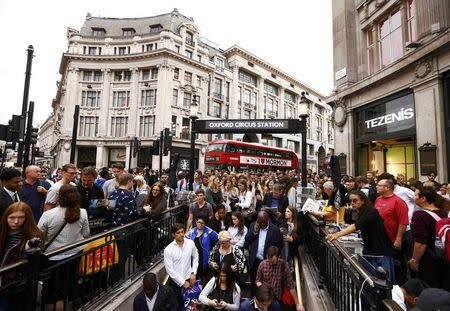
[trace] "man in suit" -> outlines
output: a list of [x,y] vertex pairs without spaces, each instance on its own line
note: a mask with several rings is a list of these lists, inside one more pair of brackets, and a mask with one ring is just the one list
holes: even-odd
[[12,203],[21,201],[21,197],[20,192],[21,194],[23,182],[22,177],[22,173],[18,169],[14,168],[5,168],[0,175],[0,180],[3,187],[0,191],[0,218],[5,210],[9,207]]
[[158,284],[155,273],[147,273],[143,279],[143,291],[136,296],[133,303],[133,311],[177,311],[178,307],[177,301],[174,297],[174,293],[170,287],[162,284]]
[[275,225],[269,222],[269,217],[268,213],[264,211],[260,211],[257,217],[257,221],[251,224],[245,238],[245,246],[249,251],[249,263],[251,280],[251,284],[255,284],[256,275],[259,265],[266,257],[268,248],[271,246],[276,246],[280,250],[283,246],[283,238],[279,228]]
[[271,192],[265,194],[263,199],[263,203],[262,205],[267,207],[269,214],[273,214],[273,218],[283,218],[287,207],[288,207],[289,203],[287,196],[281,193],[281,185],[277,183],[273,185]]
[[281,311],[281,307],[278,302],[274,298],[274,292],[272,288],[267,284],[263,284],[256,289],[255,297],[251,299],[248,299],[242,302],[239,308],[239,311],[256,311],[260,310],[275,311]]

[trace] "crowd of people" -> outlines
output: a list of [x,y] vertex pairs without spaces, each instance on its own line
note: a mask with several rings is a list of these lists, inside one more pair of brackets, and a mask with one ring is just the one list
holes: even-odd
[[[192,188],[196,198],[189,206],[187,223],[175,224],[171,232],[174,239],[164,250],[164,264],[169,277],[167,287],[157,283],[152,275],[144,279],[144,290],[135,303],[135,311],[146,305],[153,311],[158,290],[173,293],[177,300],[168,304],[176,309],[183,305],[183,292],[200,282],[204,288],[195,302],[212,310],[303,310],[293,278],[292,259],[299,254],[299,247],[304,243],[303,214],[299,212],[296,191],[302,174],[298,171],[238,172],[211,170],[204,172],[197,170],[194,175]],[[0,260],[2,267],[24,258],[28,240],[34,237],[40,238],[42,251],[52,250],[114,227],[120,227],[140,217],[159,217],[169,206],[175,195],[182,196],[190,191],[189,178],[180,171],[174,190],[168,186],[169,174],[155,174],[140,168],[125,172],[122,163],[98,170],[88,167],[79,170],[74,164],[66,164],[61,169],[50,171],[35,165],[27,167],[23,173],[15,168],[8,168],[1,171],[0,210],[1,221],[0,236]],[[448,263],[434,255],[436,241],[435,225],[439,220],[448,218],[450,209],[450,185],[437,183],[435,171],[430,173],[426,182],[414,180],[405,181],[405,177],[382,173],[377,176],[372,172],[356,177],[343,175],[341,180],[333,180],[326,174],[315,174],[308,170],[306,177],[308,186],[316,189],[316,199],[327,200],[326,207],[319,211],[311,212],[309,216],[348,225],[340,231],[327,235],[326,239],[330,241],[359,230],[364,243],[365,265],[369,271],[380,266],[385,269],[387,278],[395,285],[392,296],[404,310],[419,301],[422,290],[428,287],[450,290],[450,269]],[[63,311],[65,302],[76,296],[73,288],[55,287],[53,280],[62,276],[56,271],[45,285],[45,302]],[[50,258],[50,264],[54,265],[81,252],[81,247]],[[7,297],[0,297],[0,310],[11,310],[11,300]],[[78,264],[66,269],[77,284]],[[243,289],[250,284],[251,299],[244,300]]]

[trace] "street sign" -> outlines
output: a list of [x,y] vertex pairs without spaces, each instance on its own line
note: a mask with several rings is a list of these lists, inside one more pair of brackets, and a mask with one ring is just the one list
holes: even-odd
[[235,119],[233,120],[196,120],[194,124],[194,132],[201,133],[292,133],[305,131],[305,126],[299,119],[263,119],[249,120]]

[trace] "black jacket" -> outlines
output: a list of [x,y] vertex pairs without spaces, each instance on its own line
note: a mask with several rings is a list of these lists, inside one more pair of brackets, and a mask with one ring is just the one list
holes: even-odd
[[[257,234],[254,233],[255,222],[253,222],[248,229],[247,234],[245,238],[245,247],[248,247],[249,251],[249,265],[251,269],[255,261],[256,255],[258,249],[259,237],[259,230]],[[283,246],[283,240],[282,235],[279,228],[275,224],[269,223],[268,231],[266,236],[264,248],[264,259],[266,259],[267,250],[271,246],[277,246],[281,250]]]
[[[279,199],[279,203],[278,210],[281,214],[281,217],[283,217],[287,207],[288,207],[289,203],[288,199],[286,195],[281,194]],[[271,193],[266,193],[264,196],[262,205],[264,206],[271,207],[272,205],[273,194]]]
[[[159,288],[154,306],[153,311],[178,311],[178,304],[177,299],[173,298],[176,297],[171,288],[165,285],[159,284]],[[133,311],[150,311],[147,305],[145,293],[142,290],[135,298],[133,304]]]
[[[1,188],[0,191],[0,219],[6,209],[14,202],[13,200],[7,191],[3,188]],[[20,193],[19,195],[19,200],[21,200],[22,202],[22,197]]]

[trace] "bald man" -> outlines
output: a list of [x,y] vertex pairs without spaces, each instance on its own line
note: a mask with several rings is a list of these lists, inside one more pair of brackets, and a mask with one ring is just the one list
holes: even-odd
[[249,251],[249,264],[251,276],[251,284],[255,284],[256,275],[259,265],[267,257],[267,251],[270,246],[275,246],[281,250],[283,246],[283,238],[279,228],[270,222],[268,213],[264,211],[260,211],[257,216],[257,220],[250,225],[246,236],[244,245]]
[[25,178],[23,182],[22,191],[22,201],[26,202],[32,208],[33,214],[37,224],[43,212],[43,209],[47,193],[51,186],[49,183],[40,179],[41,175],[41,168],[35,165],[31,165],[25,168]]
[[157,282],[156,274],[150,272],[145,275],[143,279],[143,291],[136,296],[133,303],[133,311],[177,311],[178,307],[177,301],[174,297],[174,293],[170,287]]

